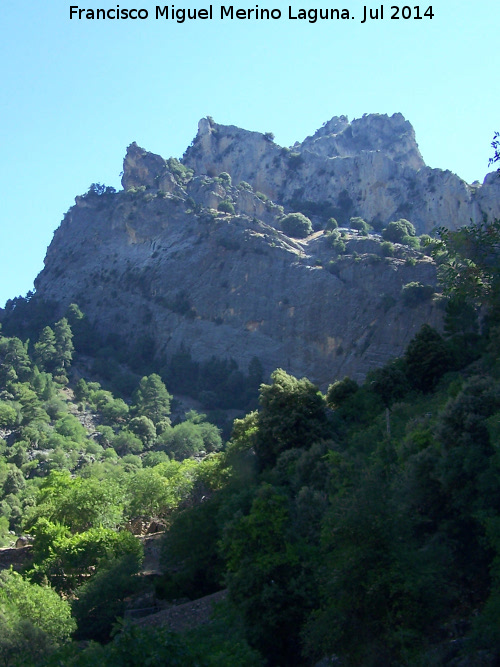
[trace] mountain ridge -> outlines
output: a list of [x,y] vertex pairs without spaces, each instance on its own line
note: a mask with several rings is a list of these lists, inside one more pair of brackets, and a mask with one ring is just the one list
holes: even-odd
[[[483,186],[471,187],[451,173],[424,167],[411,125],[401,116],[368,115],[350,124],[345,117],[335,117],[291,151],[275,145],[272,136],[217,124],[210,118],[200,120],[198,134],[181,162],[151,153],[132,142],[125,155],[121,191],[96,187],[77,199],[56,232],[35,285],[38,297],[59,302],[61,313],[72,302],[77,302],[101,335],[116,334],[132,345],[147,337],[157,359],[167,360],[183,348],[197,361],[215,357],[236,360],[242,370],[257,356],[267,374],[279,366],[298,376],[307,376],[323,387],[347,374],[359,380],[371,369],[400,354],[424,322],[439,326],[442,316],[439,301],[430,297],[437,290],[436,265],[424,252],[397,244],[387,248],[379,234],[367,235],[349,228],[332,233],[324,229],[330,215],[349,226],[350,215],[361,216],[379,230],[396,216],[402,200],[417,196],[408,184],[410,175],[429,185],[428,174],[435,174],[434,197],[449,214],[461,208],[485,214],[484,201],[492,211],[500,206],[500,186],[488,176]],[[315,232],[300,240],[284,233],[282,222],[287,211],[301,211],[311,216]],[[403,288],[410,284],[424,286],[426,297],[407,306]],[[410,219],[421,233],[444,223],[429,216]],[[365,214],[385,201],[388,206],[371,217]],[[457,200],[457,188],[466,198]]]

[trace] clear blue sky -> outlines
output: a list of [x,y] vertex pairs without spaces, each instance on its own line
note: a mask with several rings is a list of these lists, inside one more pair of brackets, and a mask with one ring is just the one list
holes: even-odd
[[[280,0],[261,1],[259,8],[281,8],[283,17],[280,21],[219,20],[220,4],[213,4],[214,20],[179,23],[155,18],[155,5],[146,0],[94,0],[92,8],[147,8],[148,20],[69,20],[69,6],[76,0],[2,0],[0,11],[1,78],[0,123],[2,137],[0,229],[0,304],[31,289],[53,234],[76,195],[85,192],[93,181],[117,187],[126,148],[132,141],[165,157],[180,157],[195,135],[199,118],[211,114],[217,122],[275,134],[277,143],[288,146],[312,133],[332,116],[345,114],[351,119],[366,113],[402,113],[412,123],[426,164],[453,171],[469,182],[485,178],[493,132],[500,128],[499,48],[497,43],[500,6],[497,0],[477,2],[443,0],[433,3],[434,19],[390,20],[390,4],[384,5],[384,20],[361,23],[363,4],[357,1],[284,3]],[[288,19],[288,6],[296,16],[300,8],[347,7],[355,19],[307,22]],[[204,8],[210,4],[197,1],[175,4],[176,8]],[[254,8],[255,4],[238,3],[239,8]],[[425,1],[420,7],[421,15],[429,5]]]

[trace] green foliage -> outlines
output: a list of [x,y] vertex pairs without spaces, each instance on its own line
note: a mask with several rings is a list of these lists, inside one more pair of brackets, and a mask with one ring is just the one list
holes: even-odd
[[332,231],[337,229],[339,225],[337,221],[334,217],[330,217],[327,221],[325,226],[325,230],[328,231]]
[[17,412],[10,402],[0,401],[0,427],[5,428],[13,428],[16,424],[18,416]]
[[287,524],[289,520],[288,499],[272,486],[264,484],[258,490],[248,515],[235,517],[226,527],[222,544],[223,551],[227,561],[229,594],[242,613],[249,642],[267,656],[272,664],[298,665],[302,664],[299,648],[299,638],[295,630],[300,625],[309,606],[307,586],[304,586],[300,550],[287,539]]
[[220,555],[218,543],[221,537],[222,528],[218,516],[220,508],[220,498],[213,497],[200,504],[185,510],[176,515],[173,525],[165,535],[162,545],[162,564],[165,574],[157,587],[163,597],[172,599],[186,597],[193,599],[215,592],[222,587],[224,572],[224,562]]
[[71,528],[73,532],[83,531],[96,526],[115,527],[119,524],[123,510],[121,499],[122,494],[117,483],[110,479],[104,484],[97,478],[71,477],[69,472],[52,472],[41,485],[35,506],[31,508],[26,518],[27,527],[33,526],[39,518],[43,517],[53,522],[58,522]]
[[393,257],[394,255],[394,246],[392,242],[388,241],[385,241],[380,244],[382,255],[385,257]]
[[230,200],[222,200],[218,205],[218,210],[233,215],[235,214],[235,210],[234,205]]
[[231,187],[232,181],[230,174],[226,172],[221,172],[218,177],[225,187]]
[[56,372],[57,374],[66,373],[71,365],[74,348],[73,341],[73,335],[67,319],[63,318],[56,323],[54,329],[57,367]]
[[170,401],[171,397],[159,375],[153,373],[149,376],[144,376],[141,380],[135,395],[135,410],[138,416],[146,416],[155,424],[162,420],[170,414]]
[[35,343],[35,348],[34,352],[35,360],[41,370],[47,371],[56,375],[65,375],[71,364],[74,348],[72,340],[73,335],[67,319],[63,318],[54,325],[54,329],[48,326],[44,328],[37,343]]
[[367,380],[370,384],[371,389],[380,397],[387,408],[391,406],[395,401],[403,398],[410,391],[410,386],[404,364],[399,360],[387,363],[386,365],[369,373]]
[[343,380],[337,381],[329,386],[326,397],[326,401],[329,407],[334,409],[338,408],[351,396],[359,389],[357,382],[346,376]]
[[274,464],[278,455],[284,450],[296,447],[308,447],[316,440],[324,436],[326,423],[325,401],[318,388],[305,378],[299,380],[288,374],[283,369],[278,369],[271,375],[272,385],[261,384],[260,402],[261,409],[258,415],[258,430],[255,445],[255,449],[260,465],[264,467]]
[[[116,532],[106,528],[95,528],[73,535],[64,534],[62,527],[40,519],[32,530],[35,537],[35,565],[30,574],[33,579],[42,580],[44,576],[49,578],[58,590],[71,591],[95,574],[101,567],[108,567],[114,560],[127,556],[133,559],[138,567],[143,557],[142,545],[132,534],[127,531]],[[43,552],[39,549],[37,542],[40,538],[44,546]]]
[[90,639],[103,642],[108,641],[115,622],[124,615],[127,598],[140,590],[141,583],[137,575],[139,568],[139,562],[135,554],[129,554],[107,562],[89,581],[78,588],[77,595],[72,605],[73,614],[78,624],[78,628],[75,635],[75,639]]
[[408,283],[403,286],[401,291],[404,305],[411,307],[414,307],[429,300],[434,293],[434,289],[432,285],[425,285],[418,281]]
[[416,231],[412,223],[405,219],[401,219],[397,221],[390,222],[382,232],[383,239],[389,242],[407,244],[409,238],[415,237]]
[[32,371],[31,364],[26,347],[18,338],[5,338],[0,335],[0,382],[4,385],[13,382],[28,382],[32,376]]
[[359,217],[351,217],[349,223],[350,228],[354,229],[360,232],[360,234],[366,236],[372,228],[365,220]]
[[404,358],[407,368],[407,374],[411,384],[415,388],[424,392],[433,391],[438,381],[451,366],[451,354],[443,338],[436,330],[425,324],[408,345]]
[[54,590],[31,583],[15,572],[10,570],[0,572],[0,660],[6,665],[15,665],[21,656],[22,664],[32,664],[40,660],[69,638],[75,627],[68,602],[61,599]]
[[176,158],[172,157],[166,160],[166,165],[170,172],[171,171],[175,178],[177,182],[181,184],[185,184],[190,181],[193,175],[193,170],[185,166]]
[[173,464],[165,462],[152,468],[146,468],[136,471],[127,481],[127,491],[129,499],[127,513],[129,517],[143,516],[148,517],[164,517],[171,513],[179,504],[182,499],[187,497],[193,485],[192,469],[186,466],[183,468]]
[[113,438],[112,445],[119,456],[124,456],[132,454],[139,454],[144,450],[144,445],[140,438],[127,429],[123,429]]
[[178,460],[181,460],[198,454],[203,450],[204,444],[200,426],[188,421],[176,425],[171,429],[162,433],[158,440],[159,445],[169,454]]
[[56,367],[56,358],[57,354],[56,349],[56,342],[55,335],[52,329],[48,326],[43,329],[41,336],[36,344],[35,342],[35,361],[42,370],[53,372]]
[[285,234],[291,237],[304,238],[313,232],[311,220],[301,213],[290,213],[280,220],[281,226]]
[[145,448],[151,448],[156,439],[156,430],[152,420],[145,416],[139,416],[141,417],[136,417],[130,420],[128,427],[132,433],[139,437]]
[[327,237],[327,242],[336,253],[341,254],[345,253],[346,249],[346,245],[342,238],[340,234],[337,230],[333,230]]
[[202,362],[195,362],[188,351],[182,347],[171,358],[169,363],[162,371],[163,377],[168,378],[169,386],[175,387],[177,393],[184,393],[200,400],[207,409],[250,409],[254,407],[257,400],[258,390],[262,377],[263,372],[262,365],[256,356],[250,362],[247,376],[240,370],[237,363],[232,359],[221,359],[214,356]]
[[446,293],[470,303],[476,308],[485,307],[496,321],[499,317],[500,301],[500,274],[498,257],[500,232],[500,220],[489,223],[485,222],[478,225],[471,224],[456,231],[444,229],[439,230],[440,241],[436,243],[432,253],[439,265],[438,274]]
[[137,667],[137,665],[148,665],[155,667],[207,667],[212,665],[216,667],[216,663],[208,663],[206,658],[199,655],[179,636],[163,628],[142,627],[133,624],[123,626],[123,630],[115,636],[112,642],[104,646],[91,642],[86,648],[76,645],[60,651],[54,655],[53,662],[48,663],[56,667],[62,664],[77,667],[91,667],[97,664],[103,667]]

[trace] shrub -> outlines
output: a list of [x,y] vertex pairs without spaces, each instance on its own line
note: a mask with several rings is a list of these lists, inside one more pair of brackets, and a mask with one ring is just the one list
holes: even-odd
[[337,229],[339,225],[337,221],[334,217],[330,217],[327,221],[325,228],[326,231],[331,231]]
[[418,237],[407,235],[406,235],[402,237],[401,243],[410,247],[417,250],[420,249],[420,240]]
[[381,243],[381,247],[382,255],[385,257],[393,257],[394,255],[394,246],[392,242],[388,241],[385,241]]
[[328,242],[332,249],[339,254],[343,254],[346,250],[346,247],[345,243],[342,239],[340,234],[337,230],[333,230],[331,234],[328,235]]
[[431,298],[431,297],[434,292],[433,286],[429,285],[425,285],[420,282],[410,282],[403,286],[402,291],[402,296],[404,304],[407,306],[413,307]]
[[230,187],[232,183],[232,180],[230,174],[226,172],[221,172],[218,177],[226,187]]
[[360,217],[350,217],[350,227],[360,232],[361,235],[367,235],[371,227],[367,222]]
[[415,237],[416,231],[412,223],[405,219],[401,219],[397,221],[390,222],[382,232],[382,236],[384,240],[396,243],[405,243],[404,239],[407,237]]
[[0,427],[11,428],[9,427],[14,427],[17,421],[17,412],[9,403],[5,402],[0,402]]
[[234,206],[231,201],[227,200],[222,200],[218,205],[218,210],[221,212],[229,213],[234,215],[235,214],[235,210]]
[[312,221],[301,213],[290,213],[281,220],[282,228],[285,234],[291,237],[304,238],[312,233]]

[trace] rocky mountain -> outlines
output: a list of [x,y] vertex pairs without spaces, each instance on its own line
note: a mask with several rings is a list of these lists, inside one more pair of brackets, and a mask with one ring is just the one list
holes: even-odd
[[276,146],[269,135],[218,125],[209,119],[200,120],[197,136],[185,156],[185,164],[202,174],[215,175],[223,171],[230,173],[235,181],[246,181],[273,200],[296,210],[330,208],[338,219],[346,223],[350,216],[360,216],[369,222],[384,223],[401,218],[410,219],[419,233],[428,233],[437,226],[456,228],[482,219],[484,215],[494,218],[500,216],[500,183],[493,173],[487,176],[482,184],[469,185],[450,171],[426,167],[419,151],[412,126],[400,113],[392,115],[370,114],[349,123],[345,116],[334,117],[312,136],[288,149]]
[[[215,124],[210,118],[201,120],[196,138],[181,161],[165,159],[132,144],[125,155],[121,192],[92,187],[66,214],[48,250],[43,270],[35,281],[37,296],[58,301],[61,311],[76,301],[101,333],[118,333],[131,344],[145,337],[152,341],[157,355],[167,359],[182,348],[190,351],[193,359],[234,358],[244,372],[255,355],[268,373],[279,366],[298,376],[305,375],[322,386],[346,375],[359,379],[372,367],[400,354],[424,321],[437,325],[443,315],[431,294],[436,284],[435,264],[425,254],[397,244],[389,250],[377,233],[365,236],[346,228],[340,252],[323,226],[330,215],[345,225],[351,216],[360,216],[379,229],[389,221],[404,217],[412,221],[420,234],[442,224],[455,227],[485,213],[500,215],[500,188],[495,178],[487,177],[483,185],[470,186],[452,173],[425,167],[411,127],[399,113],[392,116],[370,115],[349,123],[345,117],[333,118],[312,136],[288,150],[275,145],[272,136]],[[280,229],[284,211],[301,211],[311,217],[316,231],[304,239],[291,238]],[[408,304],[403,287],[411,282],[427,286],[426,297]]]

